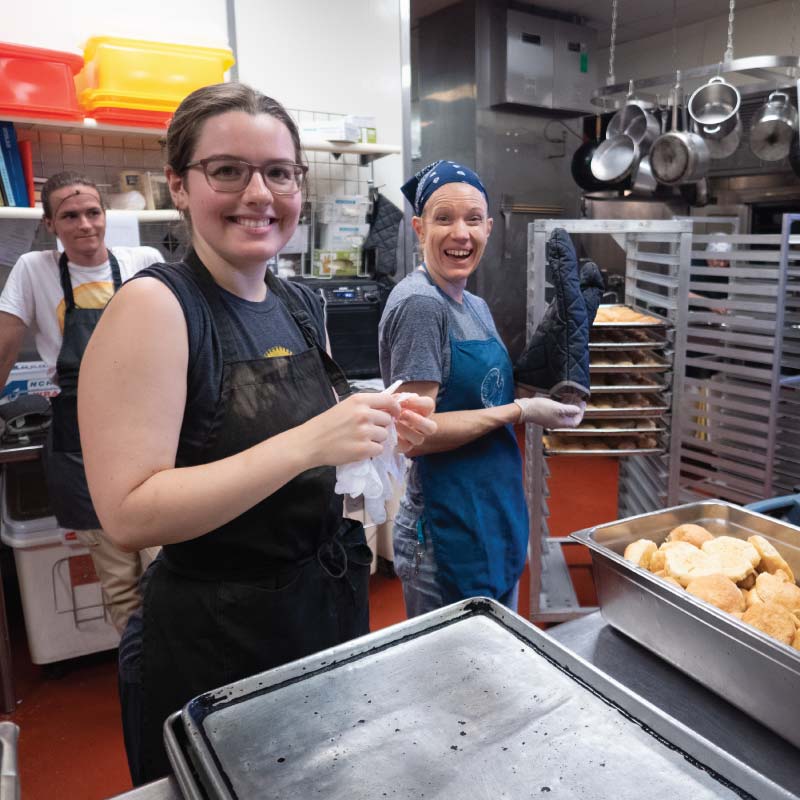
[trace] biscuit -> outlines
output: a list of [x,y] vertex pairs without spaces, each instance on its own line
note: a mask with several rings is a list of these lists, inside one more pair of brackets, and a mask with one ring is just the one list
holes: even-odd
[[665,568],[668,574],[685,587],[692,579],[721,572],[725,572],[719,560],[713,556],[686,542],[676,542],[673,546],[665,550]]
[[639,539],[627,545],[623,555],[624,559],[632,562],[638,566],[648,568],[651,557],[657,550],[657,545],[653,541],[646,539]]
[[790,582],[795,583],[795,577],[791,569],[785,560],[774,546],[770,542],[760,535],[749,536],[747,541],[759,552],[761,559],[759,566],[762,571],[773,573],[780,568],[788,575]]
[[722,568],[721,572],[736,582],[746,579],[760,561],[760,556],[755,548],[746,541],[727,536],[720,536],[703,543],[702,550],[708,554],[718,559]]
[[692,579],[686,587],[687,592],[727,612],[743,612],[746,608],[744,597],[733,581],[721,574],[711,574]]
[[746,604],[748,608],[753,605],[759,604],[763,604],[763,601],[755,588],[745,591],[745,598]]
[[701,526],[694,524],[689,523],[678,526],[671,530],[666,541],[685,541],[697,547],[701,547],[704,542],[713,539],[713,535],[708,530]]
[[782,606],[772,603],[765,603],[752,605],[746,610],[742,620],[787,645],[791,645],[796,635],[797,626],[791,614]]
[[755,590],[763,602],[771,602],[778,593],[779,589],[787,582],[784,578],[785,574],[780,570],[779,573],[774,575],[766,572],[758,574],[755,583]]
[[797,650],[800,650],[800,631],[799,629],[796,633],[792,642],[792,647]]
[[663,572],[666,574],[665,570],[666,560],[665,553],[663,550],[659,549],[651,555],[651,556],[648,568],[653,572]]

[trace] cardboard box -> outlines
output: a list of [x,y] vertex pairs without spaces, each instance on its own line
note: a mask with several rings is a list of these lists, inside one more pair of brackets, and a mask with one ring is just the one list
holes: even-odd
[[60,389],[51,379],[46,362],[36,361],[38,362],[17,362],[12,369],[5,385],[0,393],[0,404],[9,402],[24,394],[37,394],[47,397],[53,397],[59,394]]
[[376,123],[376,119],[374,115],[363,114],[361,115],[352,114],[345,117],[351,124],[359,130],[358,143],[369,143],[373,144],[377,143]]
[[318,221],[325,224],[342,223],[357,225],[365,224],[369,206],[369,199],[367,195],[325,195],[317,202],[317,213]]
[[305,139],[318,139],[335,142],[358,143],[361,136],[359,128],[352,124],[347,122],[345,117],[341,118],[323,121],[318,121],[312,124],[304,125],[301,128],[301,137]]

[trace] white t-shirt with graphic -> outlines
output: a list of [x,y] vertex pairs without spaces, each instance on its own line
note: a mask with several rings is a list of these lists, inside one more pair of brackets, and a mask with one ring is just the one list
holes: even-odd
[[[0,310],[18,317],[31,329],[40,358],[47,364],[49,377],[54,376],[58,355],[62,345],[65,308],[65,302],[59,274],[58,254],[53,251],[34,251],[22,255],[13,267],[0,297]],[[69,270],[76,305],[82,308],[104,308],[114,294],[110,263],[107,261],[97,267],[85,267],[69,262]],[[153,247],[114,247],[113,252],[119,264],[121,279],[124,282],[140,270],[154,263],[163,263],[164,257]]]

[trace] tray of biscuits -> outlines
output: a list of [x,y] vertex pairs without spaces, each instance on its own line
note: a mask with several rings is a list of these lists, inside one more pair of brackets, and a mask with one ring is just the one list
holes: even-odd
[[662,328],[668,326],[665,321],[655,316],[638,311],[630,306],[618,304],[601,304],[598,308],[594,322],[595,327],[611,326],[637,328]]
[[665,358],[650,350],[628,349],[630,350],[599,351],[595,352],[590,351],[590,373],[620,373],[631,372],[644,373],[663,372],[669,369],[671,365]]
[[652,376],[629,373],[591,373],[591,391],[592,395],[599,393],[654,393],[667,390],[669,386],[664,382],[664,377],[660,375]]
[[623,456],[664,453],[660,438],[655,431],[651,433],[624,431],[615,435],[595,436],[577,436],[554,433],[547,434],[543,436],[545,455],[590,455]]
[[600,608],[607,622],[800,748],[800,588],[795,581],[800,572],[800,528],[720,500],[706,500],[631,517],[573,533],[572,538],[590,547]]
[[665,432],[666,428],[656,420],[646,418],[622,419],[612,419],[584,420],[578,428],[556,428],[548,429],[549,434],[562,434],[574,437],[595,437],[653,435]]
[[633,347],[643,350],[665,348],[668,344],[666,337],[666,331],[660,328],[650,330],[646,328],[627,328],[605,327],[596,328],[592,327],[590,331],[589,350],[595,351],[625,349]]
[[584,419],[619,417],[659,417],[670,410],[663,397],[645,394],[640,391],[632,394],[613,394],[615,393],[593,395],[587,403],[584,415]]

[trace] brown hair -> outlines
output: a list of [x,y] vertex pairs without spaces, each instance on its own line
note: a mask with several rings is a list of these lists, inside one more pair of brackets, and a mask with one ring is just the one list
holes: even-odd
[[293,141],[297,163],[302,163],[302,151],[298,129],[288,112],[279,102],[244,84],[233,82],[206,86],[196,90],[187,96],[178,107],[169,125],[166,141],[166,162],[179,176],[185,173],[187,166],[191,162],[203,124],[208,118],[230,111],[243,111],[252,115],[266,114],[280,120],[287,128]]
[[50,203],[50,197],[53,192],[66,187],[74,185],[81,185],[94,188],[100,198],[100,207],[104,209],[102,196],[95,182],[90,178],[83,174],[73,171],[62,171],[51,176],[44,184],[41,191],[41,198],[44,217],[51,219],[54,212]]

